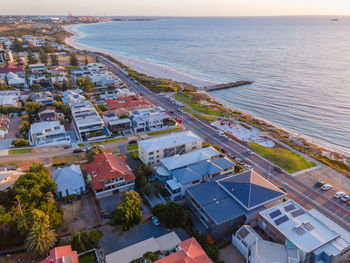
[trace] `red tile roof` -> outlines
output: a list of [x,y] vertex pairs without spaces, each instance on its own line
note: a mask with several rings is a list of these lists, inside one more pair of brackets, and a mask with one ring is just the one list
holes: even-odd
[[[72,249],[70,245],[65,246],[57,247],[56,247],[50,250],[50,256],[49,256],[45,259],[39,262],[42,263],[61,263],[66,262],[75,263],[79,263],[78,259],[78,255],[76,251],[72,251]],[[68,259],[69,257],[69,261]]]
[[111,153],[102,153],[95,156],[94,161],[86,165],[85,168],[86,173],[90,175],[91,179],[90,183],[91,187],[94,191],[104,188],[104,181],[117,178],[123,177],[126,182],[133,180],[135,180],[135,176],[132,171],[127,164],[123,157],[119,156],[116,156]]
[[134,96],[122,97],[118,98],[114,100],[110,99],[107,99],[106,101],[110,110],[112,110],[124,108],[130,108],[139,106],[144,105],[150,105],[150,102],[145,99],[138,96],[132,95]]
[[182,249],[170,255],[156,261],[154,262],[157,263],[212,263],[212,260],[207,256],[205,252],[195,238],[194,239],[193,237],[181,242],[178,246]]
[[8,64],[10,65],[6,65],[2,67],[0,67],[0,74],[6,74],[11,72],[14,73],[25,72],[24,68],[20,65]]

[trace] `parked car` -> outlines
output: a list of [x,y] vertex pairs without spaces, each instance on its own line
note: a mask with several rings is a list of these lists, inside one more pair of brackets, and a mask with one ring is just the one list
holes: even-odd
[[346,202],[349,200],[350,200],[350,195],[345,194],[342,198],[341,196],[341,201]]
[[74,148],[73,153],[79,153],[83,152],[83,150],[79,149],[75,149]]
[[255,153],[251,150],[249,150],[246,152],[250,155],[253,155]]
[[130,140],[128,144],[136,144],[138,142],[135,140]]
[[317,181],[314,185],[314,187],[315,187],[319,188],[325,184],[325,183],[321,181]]
[[338,191],[340,192],[336,192],[334,195],[334,197],[338,199],[344,196],[346,194],[344,192]]
[[223,136],[225,136],[223,131],[219,130],[216,131],[218,135]]
[[321,188],[321,190],[326,191],[332,189],[332,186],[329,184],[324,184]]
[[153,223],[155,226],[159,226],[160,224],[160,222],[158,218],[153,216],[151,219]]
[[283,171],[280,167],[276,166],[274,166],[274,170],[278,171],[279,173],[283,173]]
[[228,156],[233,159],[235,159],[236,158],[234,154],[230,153],[229,152]]

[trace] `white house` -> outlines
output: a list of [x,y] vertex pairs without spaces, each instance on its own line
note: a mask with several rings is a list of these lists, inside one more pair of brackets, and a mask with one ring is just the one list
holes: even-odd
[[19,77],[19,76],[11,72],[6,75],[9,87],[10,86],[16,86],[16,87],[18,86],[25,85],[26,82],[24,78]]
[[29,139],[30,145],[35,146],[51,144],[66,144],[71,142],[70,137],[66,132],[64,127],[65,126],[61,125],[60,121],[52,121],[50,122],[46,121],[44,122],[40,122],[32,124],[31,125],[29,132]]

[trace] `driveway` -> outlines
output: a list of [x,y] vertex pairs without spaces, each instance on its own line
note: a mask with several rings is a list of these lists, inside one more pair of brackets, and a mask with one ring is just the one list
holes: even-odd
[[171,232],[175,231],[178,236],[182,241],[188,239],[190,236],[182,229],[177,229],[173,230],[165,228],[163,225],[156,226],[150,221],[141,224],[134,227],[126,232],[122,232],[119,227],[113,227],[106,225],[100,228],[104,235],[102,239],[100,240],[99,245],[104,251],[105,255],[109,254],[124,248],[152,237],[156,238]]

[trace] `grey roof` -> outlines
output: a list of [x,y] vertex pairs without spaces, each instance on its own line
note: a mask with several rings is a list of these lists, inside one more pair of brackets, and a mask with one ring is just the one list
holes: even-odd
[[184,132],[175,133],[151,139],[145,140],[139,142],[139,147],[144,149],[144,150],[148,152],[161,149],[170,148],[192,142],[201,140],[202,138],[190,131],[182,131]]
[[71,194],[76,193],[76,194],[80,193],[80,188],[82,187],[84,191],[85,189],[85,184],[81,169],[79,165],[71,165],[71,166],[64,168],[59,168],[57,169],[52,172],[52,177],[57,185],[57,192],[62,192],[62,194],[65,194],[67,188],[69,190],[69,194]]
[[286,194],[277,187],[261,176],[253,170],[249,170],[240,174],[222,179],[217,181],[222,187],[248,210],[252,209],[269,201],[278,199],[284,196]]
[[216,223],[219,224],[238,217],[245,214],[249,214],[253,211],[257,211],[266,204],[282,197],[285,196],[285,193],[254,171],[248,171],[237,175],[233,175],[220,180],[214,181],[214,180],[188,188],[187,191]]

